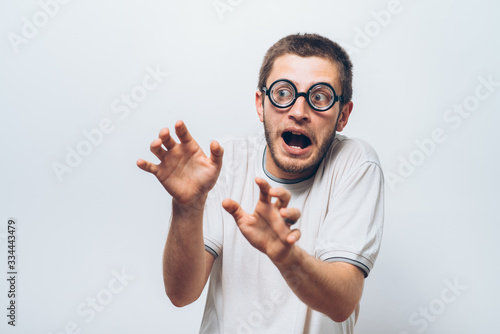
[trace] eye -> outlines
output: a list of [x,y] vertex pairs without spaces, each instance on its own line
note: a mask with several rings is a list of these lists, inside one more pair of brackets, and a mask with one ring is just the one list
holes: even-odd
[[328,96],[323,93],[315,93],[313,97],[314,102],[325,102],[329,99]]
[[333,100],[334,100],[334,93],[328,86],[321,84],[319,84],[312,88],[310,92],[310,101],[315,107],[320,109],[327,108],[331,105]]
[[279,80],[274,83],[271,86],[270,98],[272,103],[276,106],[281,108],[285,108],[289,106],[293,103],[296,93],[294,85],[290,82],[286,80]]
[[288,90],[283,88],[281,89],[277,92],[277,96],[281,99],[285,99],[290,97],[291,95],[292,97],[292,93]]
[[277,85],[273,88],[272,95],[274,102],[280,105],[286,105],[292,101],[294,97],[295,94],[292,86],[285,82],[286,83],[281,83]]

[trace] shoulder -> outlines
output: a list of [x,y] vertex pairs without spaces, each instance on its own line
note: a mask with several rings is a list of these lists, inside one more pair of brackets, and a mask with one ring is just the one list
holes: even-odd
[[225,136],[217,140],[224,149],[224,160],[232,159],[230,160],[237,159],[235,160],[251,158],[255,157],[256,152],[265,144],[265,139],[263,135],[254,135],[250,136]]
[[371,170],[376,173],[382,175],[382,170],[378,155],[372,146],[363,140],[355,138],[349,138],[343,135],[337,135],[328,152],[325,156],[324,163],[324,171],[327,175],[331,175],[337,182],[348,179],[351,176],[355,174],[364,174],[367,170]]
[[373,147],[362,139],[354,138],[349,138],[345,136],[341,135],[337,135],[333,142],[329,152],[330,159],[342,159],[360,163],[370,162],[375,164],[380,165],[380,162],[377,154]]

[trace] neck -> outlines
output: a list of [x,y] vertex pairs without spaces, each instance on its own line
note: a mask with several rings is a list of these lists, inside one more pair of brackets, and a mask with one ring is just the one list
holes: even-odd
[[[264,151],[263,164],[263,168],[266,174],[272,179],[276,179],[275,181],[286,183],[297,183],[309,178],[314,175],[316,171],[319,166],[319,164],[311,167],[299,173],[293,173],[285,171],[278,167],[275,162],[269,150],[267,144]],[[287,181],[293,181],[291,182],[281,182],[286,180]]]

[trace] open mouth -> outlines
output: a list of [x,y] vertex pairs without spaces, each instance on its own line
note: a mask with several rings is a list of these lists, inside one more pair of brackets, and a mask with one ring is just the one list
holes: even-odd
[[310,138],[303,134],[297,132],[291,131],[286,131],[282,133],[282,137],[285,143],[290,147],[296,149],[304,149],[310,146],[311,142]]

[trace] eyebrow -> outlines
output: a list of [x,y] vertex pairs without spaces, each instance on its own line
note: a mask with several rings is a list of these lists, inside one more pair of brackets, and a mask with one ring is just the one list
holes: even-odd
[[[319,80],[321,81],[313,81],[308,83],[306,91],[314,85],[320,83],[326,83],[330,85],[337,91],[335,88],[334,84],[331,82],[323,80]],[[289,78],[283,77],[281,77],[271,82],[271,84],[277,81],[282,80],[286,80],[290,81],[297,87],[297,91],[299,91],[299,85],[296,81]]]

